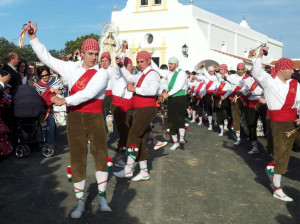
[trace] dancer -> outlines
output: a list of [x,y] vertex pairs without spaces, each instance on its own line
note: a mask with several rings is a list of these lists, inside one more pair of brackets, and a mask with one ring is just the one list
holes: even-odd
[[[106,197],[106,191],[108,175],[108,168],[106,160],[108,155],[105,128],[103,118],[103,112],[102,107],[104,95],[108,80],[108,72],[104,69],[99,69],[97,64],[99,55],[99,46],[97,40],[90,38],[86,39],[82,44],[81,51],[82,62],[66,62],[55,58],[50,55],[43,44],[41,44],[36,35],[37,29],[37,24],[33,25],[31,22],[23,28],[31,40],[30,42],[34,51],[38,57],[43,63],[63,76],[67,80],[70,91],[70,96],[65,98],[52,97],[52,102],[57,106],[66,104],[68,108],[67,125],[67,132],[70,149],[70,156],[75,194],[77,199],[77,206],[71,214],[71,218],[77,219],[81,217],[85,209],[84,191],[85,185],[88,147],[86,142],[90,141],[90,151],[94,158],[95,174],[98,184],[99,197],[98,202],[101,211],[112,211],[107,204]],[[29,34],[29,29],[33,29],[33,33]]]

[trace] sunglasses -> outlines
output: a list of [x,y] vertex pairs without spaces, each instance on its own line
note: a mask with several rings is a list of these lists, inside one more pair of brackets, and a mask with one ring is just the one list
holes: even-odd
[[44,77],[50,76],[50,74],[46,74],[44,75],[40,75],[41,78]]

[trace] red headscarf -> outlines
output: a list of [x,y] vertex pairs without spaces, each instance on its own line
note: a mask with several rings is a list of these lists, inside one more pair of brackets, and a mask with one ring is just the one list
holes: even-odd
[[108,52],[103,52],[101,56],[101,60],[102,58],[106,58],[111,59],[110,53]]
[[226,71],[228,71],[228,68],[226,64],[222,64],[220,65],[219,66],[219,70],[221,68],[225,70]]
[[127,69],[128,64],[132,64],[132,62],[130,58],[126,57],[124,59],[124,65]]
[[144,59],[145,60],[151,60],[151,54],[149,52],[145,51],[140,51],[137,55],[136,60]]
[[240,63],[237,65],[237,69],[245,69],[245,63]]
[[83,42],[81,48],[81,52],[84,52],[90,50],[95,50],[99,51],[100,50],[99,46],[98,41],[92,38],[89,38],[84,41]]
[[280,59],[275,63],[275,67],[271,69],[271,76],[274,77],[275,77],[278,70],[281,70],[294,69],[294,62],[290,59],[286,58],[282,58]]

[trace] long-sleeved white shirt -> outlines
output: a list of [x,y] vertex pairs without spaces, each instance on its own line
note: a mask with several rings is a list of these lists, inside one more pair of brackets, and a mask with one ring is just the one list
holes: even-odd
[[[216,89],[217,89],[218,83],[217,81],[212,81],[214,80],[209,79],[205,76],[197,76],[197,78],[196,76],[197,80],[202,81],[204,81],[206,85],[206,93],[209,94],[215,93]],[[211,81],[212,83],[209,87],[207,86]]]
[[[202,96],[206,95],[206,85],[204,81],[196,81],[195,90],[194,88],[193,96],[196,96],[199,95],[197,96],[204,95]],[[199,92],[198,90],[198,94],[197,91],[200,86]]]
[[[124,75],[127,76],[127,80],[130,82],[135,83],[136,90],[136,94],[144,96],[156,96],[158,93],[160,85],[160,77],[158,73],[159,72],[153,71],[149,71],[152,69],[151,65],[150,67],[149,65],[143,72],[139,71],[138,74],[134,75],[131,75],[128,71],[128,73]],[[146,74],[147,74],[146,76],[143,81],[140,87],[136,87],[137,84],[139,80],[143,74]],[[121,69],[122,73],[125,72],[124,68]],[[148,70],[149,72],[147,75]]]
[[[256,81],[260,83],[264,90],[267,104],[269,110],[280,110],[284,104],[286,100],[287,95],[289,91],[289,85],[291,80],[292,82],[292,79],[287,80],[286,83],[280,80],[277,76],[273,79],[272,76],[262,69],[262,59],[260,58],[256,58],[258,59],[253,60],[253,65],[252,74]],[[298,82],[296,97],[295,102],[292,108],[297,108],[299,112],[300,98],[300,86]]]
[[256,84],[258,86],[253,90],[251,90],[251,88],[256,82],[254,78],[249,76],[249,77],[242,79],[241,83],[242,83],[245,88],[245,92],[249,91],[251,92],[249,98],[249,100],[256,100],[260,99],[263,95],[263,89],[261,88]]
[[[187,80],[185,71],[181,70],[178,74],[175,82],[173,87],[168,93],[170,96],[175,94],[182,90],[185,90],[186,93],[187,89]],[[164,78],[168,80],[168,83],[170,83],[172,79],[172,78],[176,71],[177,71],[178,73],[179,69],[178,67],[175,72],[172,72],[168,70],[165,70],[159,69],[155,63],[152,63],[151,65],[153,69],[154,69]]]
[[[131,75],[128,70],[124,67],[121,68],[123,69],[118,68],[117,67],[116,72],[112,82],[112,91],[113,95],[127,99],[131,99],[133,94],[132,92],[127,91],[127,84],[128,82],[125,77],[125,75],[128,79],[130,75]],[[128,73],[130,74],[127,74]]]
[[112,86],[114,82],[113,81],[115,74],[116,76],[117,70],[117,69],[111,65],[106,69],[108,71],[109,77],[107,86],[106,90],[112,90],[113,87]]
[[[57,59],[51,56],[42,43],[36,38],[30,41],[30,42],[34,51],[43,64],[47,65],[50,68],[59,73],[62,77],[66,79],[70,90],[78,80],[87,70],[82,67],[82,63],[68,61],[68,62]],[[108,72],[104,69],[99,69],[98,64],[88,69],[96,69],[97,72],[92,78],[87,85],[83,90],[79,91],[73,95],[65,98],[67,105],[71,106],[75,106],[87,101],[91,99],[104,99],[104,95],[108,80]]]

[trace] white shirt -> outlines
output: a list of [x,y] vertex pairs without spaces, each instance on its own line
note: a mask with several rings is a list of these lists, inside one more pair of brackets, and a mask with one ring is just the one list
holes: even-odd
[[205,76],[197,76],[197,80],[202,81],[204,81],[206,85],[206,87],[208,83],[212,81],[213,83],[210,86],[207,90],[208,91],[216,91],[218,84],[218,82],[217,81],[213,81],[214,80],[209,79]]
[[[256,81],[260,83],[264,90],[267,104],[269,110],[280,110],[284,104],[289,90],[289,85],[292,80],[292,79],[287,80],[286,83],[282,82],[278,77],[272,78],[272,76],[262,69],[262,59],[260,58],[256,58],[258,59],[253,60],[253,65],[252,74]],[[298,108],[298,112],[299,111],[300,99],[300,86],[298,82],[295,104],[294,102],[294,104],[292,108]]]
[[116,70],[116,72],[112,82],[112,91],[113,95],[127,99],[133,98],[132,97],[133,93],[128,91],[127,90],[127,84],[128,82],[125,77],[129,78],[130,74],[131,75],[127,69],[123,66],[121,70],[119,67]]
[[[249,96],[249,100],[257,100],[261,98],[263,94],[263,89],[258,86],[252,91],[251,90],[251,95]],[[249,77],[246,78],[241,81],[244,84],[245,88],[246,91],[250,91],[251,88],[255,81],[255,79],[254,78],[249,76]]]
[[[138,74],[129,76],[129,81],[135,83],[136,90],[136,94],[144,96],[155,96],[159,93],[158,92],[160,85],[160,78],[159,74],[155,71],[152,71],[148,73],[148,74],[146,73],[153,67],[149,66],[148,66],[143,72],[139,71]],[[147,74],[146,77],[144,79],[140,87],[136,87],[137,84],[139,80],[143,74],[145,74]]]
[[193,93],[193,96],[196,96],[197,95],[197,91],[198,87],[202,84],[201,88],[200,89],[198,94],[199,96],[201,95],[205,96],[203,95],[206,95],[206,85],[204,81],[196,81],[196,85]]
[[105,70],[107,70],[109,74],[109,78],[106,90],[112,90],[113,80],[115,75],[117,71],[116,71],[117,69],[111,65]]
[[[181,70],[178,74],[175,82],[173,87],[168,93],[170,96],[175,94],[182,90],[185,90],[186,93],[187,89],[187,80],[185,71]],[[179,68],[175,69],[177,70],[173,72],[166,70],[159,69],[155,63],[152,63],[152,67],[164,78],[168,80],[168,84],[171,82],[172,78],[176,71],[179,72]]]
[[214,82],[218,82],[219,81],[217,75],[213,75],[209,74],[205,67],[199,69],[199,73],[203,74],[206,78]]
[[[44,45],[39,42],[38,38],[31,40],[30,42],[34,51],[43,64],[47,65],[50,68],[59,73],[62,77],[66,79],[70,90],[77,81],[87,70],[82,67],[82,61],[81,63],[69,61],[63,61],[55,58],[50,55],[47,51]],[[87,85],[83,90],[79,91],[73,95],[65,98],[67,103],[67,105],[74,106],[78,105],[91,99],[104,99],[105,90],[107,86],[108,79],[109,73],[104,69],[99,69],[98,64],[88,69],[96,69],[97,72],[92,78]]]

